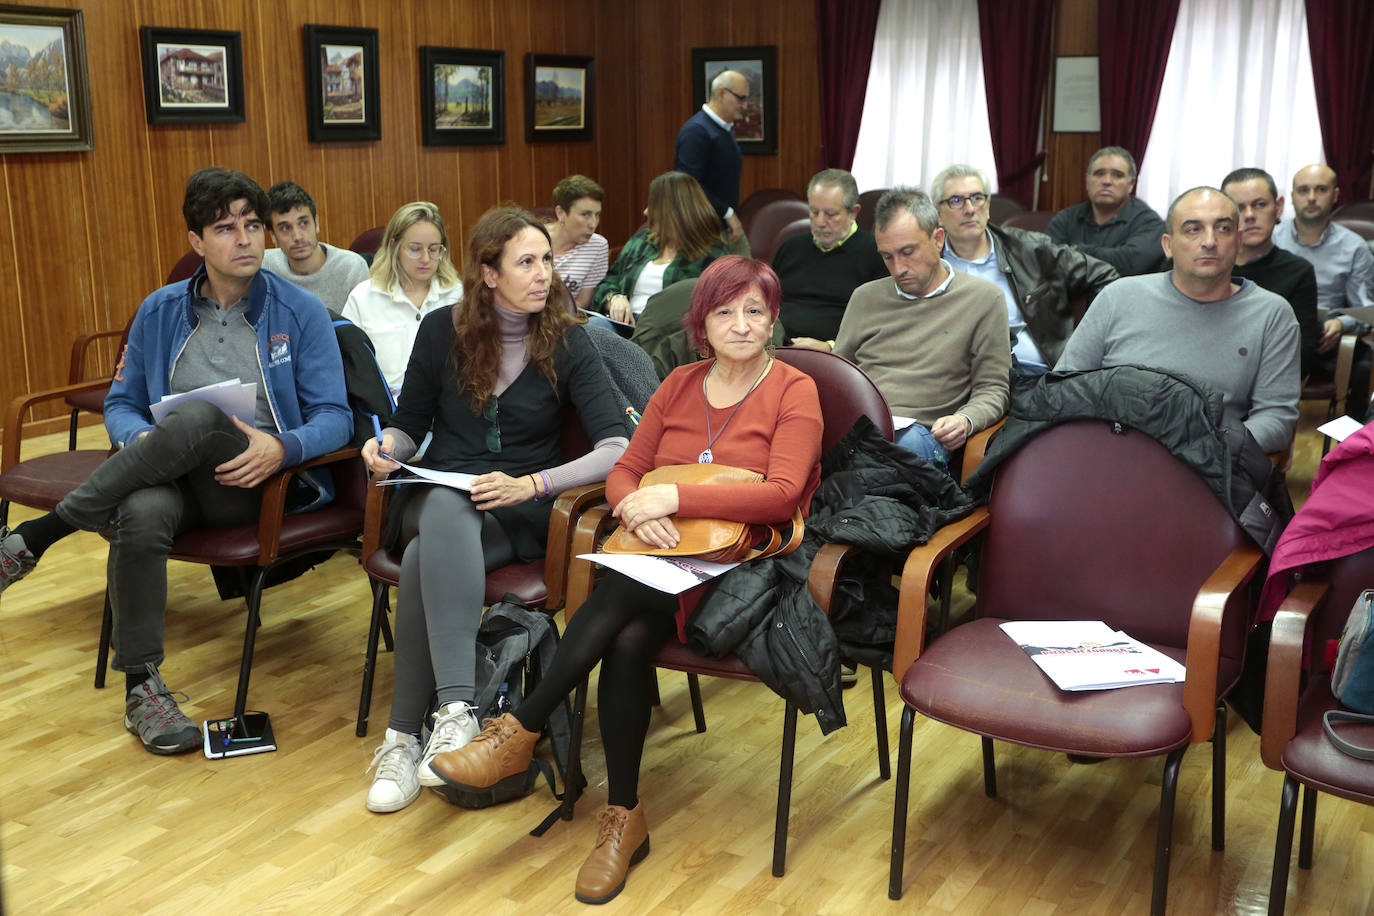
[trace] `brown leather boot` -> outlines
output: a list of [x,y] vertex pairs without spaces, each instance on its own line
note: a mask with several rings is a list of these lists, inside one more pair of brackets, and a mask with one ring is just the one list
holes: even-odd
[[449,784],[462,788],[488,788],[509,777],[523,777],[529,767],[534,747],[541,735],[537,732],[526,731],[512,714],[507,713],[498,718],[486,720],[481,731],[464,747],[437,755],[432,760],[431,769]]
[[595,846],[579,871],[576,883],[575,896],[578,901],[590,904],[601,904],[610,901],[624,888],[629,867],[647,857],[650,849],[647,825],[641,800],[634,809],[608,805],[599,814],[600,827]]

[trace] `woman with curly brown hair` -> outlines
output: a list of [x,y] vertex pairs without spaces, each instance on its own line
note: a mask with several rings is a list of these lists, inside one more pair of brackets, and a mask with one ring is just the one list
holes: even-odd
[[[582,326],[562,308],[545,308],[554,286],[550,237],[535,216],[507,206],[485,212],[471,232],[462,303],[426,316],[421,323],[392,424],[363,446],[363,457],[373,471],[389,471],[410,458],[428,431],[434,435],[422,462],[427,468],[476,474],[470,493],[442,486],[404,486],[392,501],[388,522],[388,543],[404,549],[395,625],[395,683],[388,730],[373,762],[378,769],[367,796],[367,808],[379,812],[397,811],[413,802],[423,785],[441,784],[428,765],[435,754],[461,747],[479,731],[474,695],[476,634],[482,611],[485,572],[515,561],[529,561],[543,556],[553,496],[570,487],[603,479],[628,443],[625,421],[609,394],[610,384],[596,349]],[[559,454],[560,427],[566,409],[576,409],[593,450],[568,463]],[[422,720],[432,698],[438,706],[427,745],[420,747]]]

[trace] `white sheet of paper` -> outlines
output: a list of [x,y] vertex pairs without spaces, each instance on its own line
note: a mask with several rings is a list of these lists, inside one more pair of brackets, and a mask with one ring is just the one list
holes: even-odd
[[459,472],[446,472],[409,465],[401,462],[396,463],[418,476],[413,478],[390,478],[379,483],[383,485],[392,485],[426,483],[431,483],[447,486],[466,491],[470,491],[474,480],[477,475]]
[[892,417],[894,431],[899,432],[907,428],[916,423],[916,419],[911,417],[899,416],[894,414]]
[[708,581],[739,565],[739,563],[715,563],[692,558],[672,558],[642,555],[593,553],[578,555],[579,559],[592,561],[619,572],[643,584],[669,594],[679,594],[694,586]]
[[1362,428],[1363,424],[1348,415],[1343,415],[1318,427],[1317,430],[1324,435],[1337,441],[1342,441],[1350,435]]
[[225,414],[238,419],[249,426],[253,426],[256,404],[256,382],[244,383],[236,378],[178,394],[164,396],[160,401],[148,407],[154,423],[159,423],[175,408],[188,401],[204,401],[219,407]]

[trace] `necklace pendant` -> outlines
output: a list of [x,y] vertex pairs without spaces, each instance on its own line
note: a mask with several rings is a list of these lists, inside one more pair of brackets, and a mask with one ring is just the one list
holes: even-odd
[[698,458],[698,463],[705,464],[713,463],[713,455],[712,451],[709,447],[701,452]]

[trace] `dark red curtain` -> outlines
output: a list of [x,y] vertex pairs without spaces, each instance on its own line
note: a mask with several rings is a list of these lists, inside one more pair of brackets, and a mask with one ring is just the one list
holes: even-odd
[[1151,131],[1174,32],[1180,0],[1099,0],[1099,68],[1102,146],[1120,146],[1131,152],[1138,162],[1143,158]]
[[859,132],[881,0],[816,0],[816,14],[823,167],[850,170],[852,166]]
[[1342,202],[1370,198],[1370,168],[1374,146],[1374,11],[1367,0],[1305,0],[1317,105],[1327,163],[1336,171]]
[[1023,0],[1010,4],[1000,0],[978,0],[979,27],[991,133],[1000,193],[1012,196],[1029,206],[1034,203],[1035,171],[1046,156],[1039,148],[1042,108],[1052,52],[1052,26],[1055,0]]

